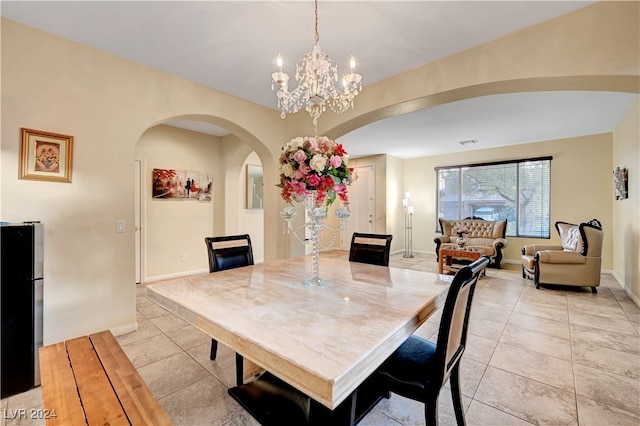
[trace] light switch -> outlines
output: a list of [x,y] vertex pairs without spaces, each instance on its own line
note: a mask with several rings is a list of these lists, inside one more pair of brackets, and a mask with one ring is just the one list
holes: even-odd
[[126,229],[125,226],[125,221],[123,220],[117,220],[116,225],[116,232],[119,233],[124,233]]

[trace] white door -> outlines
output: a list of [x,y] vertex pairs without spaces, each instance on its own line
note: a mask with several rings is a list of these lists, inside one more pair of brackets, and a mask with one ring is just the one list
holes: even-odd
[[135,257],[135,275],[136,285],[142,282],[142,240],[141,236],[142,220],[142,171],[143,169],[141,160],[136,159],[134,162],[134,221]]
[[343,236],[342,247],[348,250],[350,246],[352,232],[373,233],[375,229],[375,200],[374,183],[375,179],[374,174],[373,165],[368,166],[354,167],[354,173],[357,177],[349,188],[349,206],[351,214],[348,224],[348,232]]

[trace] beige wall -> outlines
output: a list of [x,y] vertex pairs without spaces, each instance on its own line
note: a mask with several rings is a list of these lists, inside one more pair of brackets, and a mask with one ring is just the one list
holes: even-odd
[[[1,192],[0,219],[7,221],[40,220],[45,224],[45,272],[44,341],[49,343],[105,329],[121,332],[135,327],[133,168],[136,146],[147,129],[174,119],[202,120],[226,128],[232,134],[221,139],[222,163],[225,167],[221,195],[225,210],[214,212],[213,229],[232,233],[242,229],[238,221],[240,171],[248,155],[254,150],[263,164],[265,177],[265,224],[280,223],[279,211],[284,207],[277,190],[277,160],[283,141],[312,131],[307,113],[301,112],[281,120],[278,112],[42,32],[2,18],[1,25]],[[328,113],[322,116],[320,132],[336,138],[353,129],[386,116],[403,113],[441,103],[485,94],[532,90],[619,90],[638,93],[640,41],[638,35],[638,2],[602,3],[541,25],[424,66],[403,75],[368,85],[356,101],[356,108],[340,115]],[[21,126],[75,136],[72,184],[18,180],[19,135]],[[281,226],[264,227],[265,259],[283,257],[299,248],[282,234]],[[383,180],[389,177],[398,164],[384,162]],[[397,227],[397,215],[385,211],[392,205],[383,197],[385,221],[390,216]],[[126,220],[126,233],[115,233],[116,220]],[[414,246],[419,232],[433,233],[432,223],[414,231]],[[402,190],[416,193],[405,175]],[[424,191],[424,214],[429,215],[428,191]],[[631,281],[637,282],[637,267],[632,270]],[[581,221],[583,211],[571,216]],[[611,217],[604,225],[611,229]]]
[[[612,269],[612,249],[613,239],[611,167],[613,145],[611,133],[583,137],[549,141],[499,148],[472,151],[461,153],[420,158],[405,161],[405,186],[416,200],[415,207],[417,212],[414,218],[414,249],[429,252],[435,252],[434,237],[439,234],[437,230],[436,191],[436,178],[435,167],[549,156],[553,157],[551,165],[551,224],[560,221],[579,223],[595,218],[602,222],[605,233],[603,256],[603,269]],[[519,263],[521,247],[526,244],[539,243],[540,239],[530,239],[509,237],[507,247],[504,252],[504,260]],[[551,239],[543,241],[559,243],[557,232],[552,228]],[[401,197],[396,200],[396,204],[401,202]]]
[[[398,158],[391,156],[385,156],[387,166],[385,175],[386,183],[386,200],[385,204],[386,220],[386,233],[394,235],[391,247],[392,251],[400,250],[404,250],[405,220],[405,211],[401,202],[396,202],[403,198],[406,192],[404,177],[404,161]],[[416,208],[416,201],[418,201],[415,194],[411,194],[410,204]],[[413,246],[415,246],[416,235],[413,235]]]
[[[1,185],[2,202],[0,216],[5,221],[41,220],[45,227],[44,343],[49,343],[110,328],[117,333],[136,328],[135,298],[134,219],[134,167],[135,147],[147,129],[170,119],[193,119],[207,121],[229,129],[238,139],[229,143],[223,138],[223,164],[236,161],[238,173],[248,154],[253,150],[262,159],[267,179],[275,180],[275,158],[281,147],[283,124],[277,112],[33,29],[2,18],[2,84]],[[17,179],[21,126],[74,136],[73,183],[53,183]],[[278,238],[276,229],[265,229],[265,240],[272,257],[283,256],[282,238]],[[275,187],[266,186],[270,209],[264,214],[274,223],[280,205]],[[212,218],[215,229],[223,229],[227,215],[226,211]],[[126,233],[116,233],[116,220],[125,220]],[[236,145],[242,145],[247,152],[235,160]],[[48,66],[34,66],[35,59]],[[212,163],[208,168],[216,173]]]
[[[217,137],[161,125],[150,128],[144,133],[137,144],[135,152],[136,158],[142,158],[144,163],[142,192],[144,204],[143,233],[144,276],[141,282],[147,282],[166,277],[205,271],[209,270],[204,238],[216,234],[214,227],[214,218],[223,213],[224,200],[219,197],[223,183],[223,165],[221,159],[221,141]],[[212,202],[201,202],[194,200],[152,199],[152,172],[154,168],[198,171],[210,175],[213,179]],[[182,253],[187,254],[187,261],[182,261]]]
[[[336,138],[354,129],[386,117],[405,113],[445,103],[489,94],[553,90],[605,90],[638,93],[640,82],[638,66],[640,62],[640,2],[600,2],[577,11],[417,68],[399,75],[368,85],[358,97],[355,108],[339,115],[325,114],[320,122],[320,132]],[[292,116],[287,128],[296,126],[300,117]]]
[[619,124],[614,133],[614,144],[612,170],[616,167],[626,168],[629,170],[628,199],[613,201],[613,227],[611,236],[615,243],[613,247],[613,270],[618,282],[623,283],[627,291],[634,299],[636,304],[640,305],[640,101],[636,100],[634,105]]

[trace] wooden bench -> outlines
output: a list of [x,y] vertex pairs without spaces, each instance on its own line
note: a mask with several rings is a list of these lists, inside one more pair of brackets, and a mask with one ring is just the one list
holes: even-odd
[[97,333],[40,348],[41,383],[45,416],[47,425],[169,425],[173,424],[163,409],[155,398],[110,331]]

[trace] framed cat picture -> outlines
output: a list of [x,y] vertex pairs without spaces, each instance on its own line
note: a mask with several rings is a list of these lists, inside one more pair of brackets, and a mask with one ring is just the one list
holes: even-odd
[[620,200],[628,198],[628,168],[623,168],[618,167],[613,171],[614,179],[614,191],[616,200]]

